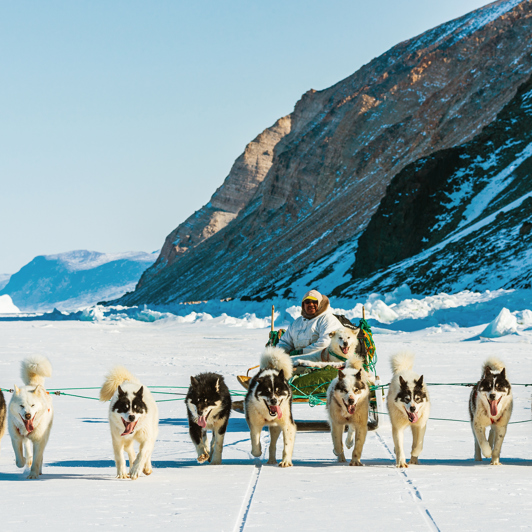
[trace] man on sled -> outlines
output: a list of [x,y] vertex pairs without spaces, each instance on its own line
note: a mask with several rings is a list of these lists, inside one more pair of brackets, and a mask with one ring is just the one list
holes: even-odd
[[278,345],[293,357],[294,365],[305,365],[319,366],[328,363],[340,363],[344,362],[353,355],[358,344],[357,333],[353,326],[347,329],[338,317],[332,313],[328,297],[321,294],[314,289],[305,294],[302,300],[301,316],[294,321],[280,338]]

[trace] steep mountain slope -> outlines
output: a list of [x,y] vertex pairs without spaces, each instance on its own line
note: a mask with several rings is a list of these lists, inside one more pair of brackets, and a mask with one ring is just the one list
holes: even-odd
[[128,290],[133,289],[143,271],[154,262],[158,253],[133,252],[109,254],[87,251],[74,251],[55,255],[38,256],[16,273],[11,276],[8,283],[0,292],[0,296],[5,294],[10,296],[14,303],[20,310],[27,311],[51,310],[55,307],[61,310],[73,310],[83,306],[89,306],[101,300],[121,296]]
[[[532,77],[519,88],[512,101],[501,111],[496,120],[484,129],[474,140],[459,147],[442,151],[412,164],[399,173],[390,184],[376,214],[359,240],[356,261],[351,270],[352,280],[335,292],[347,295],[353,292],[353,283],[360,290],[380,290],[406,283],[418,292],[433,290],[455,291],[465,289],[532,287]],[[359,284],[378,269],[383,269],[383,273]]]
[[290,118],[290,133],[280,139],[274,147],[271,168],[247,203],[230,223],[179,256],[171,263],[162,261],[145,275],[135,291],[120,300],[122,304],[159,303],[213,298],[272,295],[289,276],[300,277],[308,266],[319,259],[330,268],[320,274],[322,279],[335,270],[336,264],[328,259],[342,247],[343,280],[348,279],[358,238],[368,225],[393,178],[408,165],[437,151],[460,145],[476,137],[515,95],[517,89],[532,73],[532,0],[501,0],[398,45],[335,86],[320,92],[310,91],[298,102]]

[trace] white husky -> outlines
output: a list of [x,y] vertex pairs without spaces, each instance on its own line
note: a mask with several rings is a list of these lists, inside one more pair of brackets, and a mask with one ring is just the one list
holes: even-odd
[[[158,410],[157,405],[149,390],[143,386],[126,368],[118,366],[114,368],[107,377],[100,391],[100,401],[110,401],[109,412],[109,418],[115,461],[117,468],[117,478],[126,478],[137,479],[141,471],[147,475],[152,474],[151,457],[158,432]],[[127,473],[124,451],[128,454],[130,469]],[[134,449],[134,441],[140,444],[138,457]]]
[[393,375],[387,397],[387,405],[390,417],[396,456],[396,467],[409,467],[406,463],[403,445],[404,430],[409,425],[413,435],[413,441],[410,464],[419,464],[418,458],[423,448],[423,442],[430,411],[430,404],[428,392],[422,376],[413,371],[414,354],[403,352],[392,357],[391,362]]
[[8,428],[15,454],[17,467],[22,468],[26,465],[30,468],[29,479],[37,479],[42,472],[44,450],[48,441],[53,421],[53,410],[52,399],[44,387],[44,378],[52,376],[52,368],[50,362],[44,356],[35,355],[25,359],[21,364],[21,377],[26,386],[19,388],[15,385],[13,395],[9,404],[8,415]]

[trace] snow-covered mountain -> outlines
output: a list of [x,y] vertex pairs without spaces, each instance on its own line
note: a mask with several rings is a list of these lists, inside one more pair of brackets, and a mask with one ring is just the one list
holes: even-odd
[[52,255],[38,256],[16,273],[11,276],[6,286],[0,291],[0,295],[9,295],[16,306],[22,311],[42,311],[57,308],[61,310],[72,310],[94,304],[101,300],[119,297],[128,291],[133,290],[142,272],[154,263],[158,253],[130,252],[109,254],[82,250]]
[[[210,203],[171,233],[156,264],[144,273],[135,291],[120,300],[120,304],[168,304],[205,299],[290,297],[310,286],[345,297],[366,291],[411,283],[416,291],[430,292],[443,286],[454,291],[482,281],[484,287],[496,288],[527,275],[529,188],[527,86],[532,70],[532,0],[500,0],[397,45],[349,77],[324,91],[308,91],[296,105],[293,113],[255,139],[246,149],[247,157],[216,192]],[[489,256],[489,276],[476,275]],[[252,159],[263,152],[259,173]],[[404,261],[420,255],[417,268]],[[452,255],[441,251],[455,245]],[[216,206],[216,217],[205,216]],[[389,277],[384,273],[392,267],[396,273]],[[382,276],[373,279],[380,268]]]
[[0,290],[4,288],[7,284],[8,283],[11,276],[11,274],[0,274]]

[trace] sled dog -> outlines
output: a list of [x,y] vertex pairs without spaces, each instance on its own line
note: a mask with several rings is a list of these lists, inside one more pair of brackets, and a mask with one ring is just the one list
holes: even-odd
[[[475,441],[475,461],[482,461],[481,451],[486,458],[491,458],[491,465],[500,465],[500,454],[513,406],[513,397],[510,383],[506,377],[506,368],[500,360],[493,357],[487,360],[483,366],[483,373],[481,379],[472,389],[469,402],[469,409],[472,429]],[[489,439],[486,440],[486,427],[490,427]]]
[[280,467],[292,467],[292,457],[296,431],[296,427],[292,415],[292,395],[290,387],[287,381],[292,375],[292,362],[289,356],[283,349],[276,347],[267,347],[261,356],[260,370],[252,379],[244,403],[245,416],[249,427],[252,447],[251,453],[255,457],[260,457],[262,452],[260,438],[261,431],[264,425],[269,426],[270,436],[269,459],[267,464],[276,464],[276,444],[282,430],[284,443],[282,460],[279,464]]
[[[134,480],[138,478],[141,471],[148,475],[152,473],[151,457],[158,431],[158,410],[157,405],[149,390],[138,381],[126,368],[118,366],[112,369],[106,378],[100,392],[100,401],[110,401],[109,412],[109,421],[117,473],[117,478],[130,478]],[[129,455],[129,473],[127,472],[124,451]],[[134,442],[139,442],[139,452],[137,456],[134,448]]]
[[7,421],[7,410],[4,396],[2,391],[0,389],[0,442],[5,433],[6,429]]
[[412,429],[413,440],[410,464],[419,464],[419,456],[423,448],[423,442],[430,411],[430,401],[427,388],[422,377],[413,371],[414,354],[408,353],[398,353],[391,358],[391,365],[393,374],[387,397],[387,403],[391,424],[396,456],[396,468],[408,467],[405,458],[403,443],[404,431],[408,425]]
[[[346,447],[350,448],[354,446],[350,466],[363,466],[360,460],[368,429],[369,392],[368,377],[362,365],[362,360],[356,356],[348,361],[345,371],[339,370],[338,375],[331,383],[327,392],[327,409],[333,444],[333,451],[339,462],[346,462],[343,446],[343,435],[346,424],[348,427],[348,434],[346,440]],[[353,432],[355,436],[353,443]]]
[[[212,465],[219,465],[222,461],[223,442],[229,419],[231,408],[231,399],[229,391],[222,376],[215,373],[203,373],[191,377],[191,383],[185,400],[186,402],[190,436],[196,448],[199,463],[203,463],[208,460]],[[209,452],[207,445],[207,430],[212,430],[212,438]]]
[[43,457],[45,448],[48,441],[53,421],[53,410],[52,399],[44,387],[45,377],[52,377],[52,368],[48,359],[40,355],[33,355],[23,360],[21,364],[21,378],[25,385],[19,388],[15,385],[13,394],[8,409],[8,428],[15,454],[17,468],[22,468],[26,465],[30,470],[27,479],[37,479],[42,473]]
[[349,359],[358,356],[362,359],[362,347],[357,336],[359,329],[355,329],[346,327],[342,327],[329,334],[331,340],[329,346],[320,352],[317,352],[314,356],[300,360],[296,359],[294,365],[299,366],[324,367],[328,366],[339,367],[343,367]]

